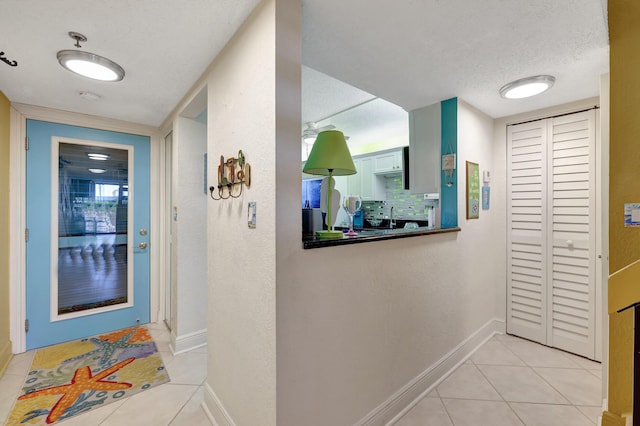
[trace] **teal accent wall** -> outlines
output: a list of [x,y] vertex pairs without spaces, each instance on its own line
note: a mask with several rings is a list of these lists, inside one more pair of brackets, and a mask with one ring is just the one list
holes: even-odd
[[[457,176],[458,164],[451,178],[445,178],[444,172],[441,170],[441,193],[440,197],[441,221],[441,228],[450,228],[458,226],[458,210],[457,201],[458,181]],[[457,153],[457,106],[458,102],[457,98],[452,98],[441,102],[441,154]],[[447,181],[454,182],[451,187],[445,186]],[[456,155],[456,162],[459,160]]]

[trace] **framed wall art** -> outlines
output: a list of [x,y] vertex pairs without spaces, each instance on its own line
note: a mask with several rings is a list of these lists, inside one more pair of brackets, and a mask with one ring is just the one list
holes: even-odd
[[489,210],[490,206],[490,187],[488,186],[483,186],[482,189],[482,209],[485,210]]
[[467,201],[466,210],[467,211],[466,216],[467,219],[475,219],[479,218],[480,202],[480,187],[479,164],[467,161],[466,164],[466,173],[467,177],[466,182],[466,197]]

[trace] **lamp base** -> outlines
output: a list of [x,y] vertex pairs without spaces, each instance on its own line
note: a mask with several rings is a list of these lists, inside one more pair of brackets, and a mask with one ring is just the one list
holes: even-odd
[[316,231],[316,236],[320,239],[339,239],[343,238],[343,232],[341,231],[329,230],[323,230],[321,231]]

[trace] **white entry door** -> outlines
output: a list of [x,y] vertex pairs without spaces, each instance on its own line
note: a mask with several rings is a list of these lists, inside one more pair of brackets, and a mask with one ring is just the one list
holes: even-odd
[[596,255],[596,215],[595,178],[596,109],[508,127],[508,311],[507,328],[510,333],[594,359],[596,342],[595,336],[596,288],[595,269]]

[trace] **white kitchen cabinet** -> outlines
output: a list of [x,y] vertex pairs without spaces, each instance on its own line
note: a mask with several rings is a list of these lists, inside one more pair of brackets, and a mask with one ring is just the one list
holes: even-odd
[[363,200],[371,200],[373,196],[371,178],[371,164],[372,162],[370,158],[354,158],[354,164],[358,172],[356,174],[348,176],[348,195],[360,195]]
[[355,159],[354,157],[353,161],[357,171],[357,173],[352,175],[347,175],[347,194],[342,195],[362,195],[362,172],[361,159]]
[[374,163],[373,173],[378,174],[393,173],[397,173],[402,172],[402,150],[395,150],[381,154],[378,154],[373,157]]
[[367,157],[354,158],[353,161],[359,173],[348,176],[348,190],[349,194],[344,195],[360,195],[363,201],[378,200],[385,200],[386,197],[384,183],[384,179],[374,174],[373,169],[375,160],[375,156],[365,156]]
[[441,107],[440,102],[432,105],[418,109],[409,112],[410,145],[409,150],[410,190],[411,194],[440,193],[440,185],[441,133]]
[[364,200],[375,200],[374,181],[372,171],[372,166],[373,160],[370,158],[361,158],[361,172],[362,176],[361,189],[361,198]]

